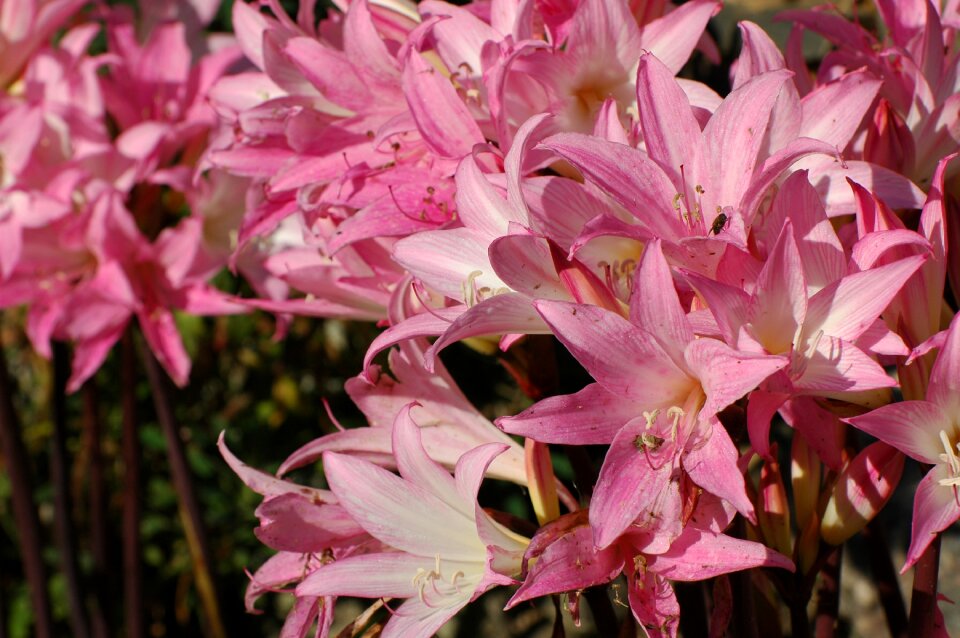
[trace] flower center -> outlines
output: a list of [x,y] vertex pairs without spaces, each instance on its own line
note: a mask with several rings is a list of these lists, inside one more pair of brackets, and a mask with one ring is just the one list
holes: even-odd
[[960,443],[955,447],[952,445],[945,431],[941,430],[939,433],[940,439],[944,447],[945,453],[940,455],[939,458],[948,465],[950,476],[939,481],[940,485],[956,487],[960,485],[960,458],[957,454],[957,450],[960,450]]
[[435,566],[433,570],[427,571],[422,568],[418,568],[412,579],[412,585],[417,588],[419,600],[430,608],[435,605],[426,599],[431,592],[442,598],[460,592],[460,587],[457,581],[465,577],[464,571],[456,570],[447,581],[442,572],[440,554],[435,554]]

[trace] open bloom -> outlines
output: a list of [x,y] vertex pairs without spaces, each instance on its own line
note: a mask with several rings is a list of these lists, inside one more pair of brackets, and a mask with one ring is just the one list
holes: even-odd
[[920,482],[915,496],[911,542],[903,570],[909,569],[921,556],[935,536],[960,518],[960,496],[957,491],[960,484],[960,444],[960,318],[955,317],[950,327],[943,347],[932,369],[925,400],[907,401],[884,406],[862,416],[850,418],[847,422],[893,446],[920,462],[934,466]]
[[328,483],[346,511],[372,536],[396,550],[347,557],[319,568],[297,588],[298,596],[349,595],[363,597],[407,598],[387,622],[382,635],[386,638],[394,636],[431,635],[459,610],[496,584],[514,584],[513,574],[519,574],[522,555],[528,541],[499,526],[477,505],[477,491],[488,465],[508,446],[495,443],[474,448],[459,459],[454,476],[430,459],[422,445],[419,428],[410,417],[411,403],[400,412],[393,426],[393,447],[401,477],[367,461],[331,452],[324,453],[323,461]]

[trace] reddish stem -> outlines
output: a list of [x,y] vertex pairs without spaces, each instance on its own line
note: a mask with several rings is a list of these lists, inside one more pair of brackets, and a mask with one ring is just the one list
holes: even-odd
[[81,588],[76,546],[76,532],[71,515],[73,507],[69,486],[66,442],[67,434],[67,411],[66,388],[69,372],[69,355],[66,344],[58,342],[53,345],[53,377],[51,402],[53,415],[53,436],[51,442],[51,480],[54,496],[55,537],[59,556],[59,562],[65,582],[71,631],[76,638],[89,638],[89,633],[83,593]]
[[913,589],[908,634],[911,638],[924,638],[934,635],[934,627],[937,608],[937,593],[941,539],[939,534],[929,545],[915,565]]
[[144,638],[143,581],[141,558],[141,541],[139,529],[142,507],[140,496],[140,471],[141,451],[136,418],[136,398],[137,370],[132,328],[128,328],[124,335],[121,346],[122,453],[124,466],[123,497],[123,564],[124,602],[126,635],[132,638]]
[[107,510],[107,497],[101,441],[102,435],[98,396],[95,378],[91,378],[83,387],[83,425],[89,457],[88,475],[89,479],[88,489],[90,534],[93,559],[93,590],[94,596],[91,608],[91,632],[97,638],[106,638],[111,634],[105,613],[107,598],[108,551]]
[[817,606],[814,629],[816,638],[834,638],[839,614],[840,576],[842,553],[842,544],[829,554],[820,572],[820,583],[817,593]]
[[213,562],[199,503],[195,491],[184,448],[175,420],[166,376],[150,350],[140,341],[141,355],[151,387],[156,413],[165,439],[172,480],[179,499],[180,515],[192,561],[199,598],[204,609],[207,626],[210,634],[216,638],[224,638],[226,633],[212,571]]
[[53,634],[53,628],[49,595],[47,588],[47,573],[42,557],[40,525],[33,496],[32,483],[27,462],[27,452],[20,436],[20,427],[13,401],[13,385],[8,373],[4,350],[0,344],[0,447],[3,451],[7,474],[11,482],[14,517],[21,546],[21,554],[34,614],[35,629],[37,638],[50,638]]

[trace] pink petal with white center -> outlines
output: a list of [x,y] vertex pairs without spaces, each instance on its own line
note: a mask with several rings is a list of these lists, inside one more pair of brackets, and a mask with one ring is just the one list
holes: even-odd
[[371,343],[364,357],[363,369],[367,375],[374,357],[382,351],[403,341],[418,337],[442,335],[457,318],[467,311],[467,307],[462,305],[439,309],[430,309],[406,319],[390,327],[375,338]]
[[[464,515],[423,487],[404,480],[376,465],[341,454],[326,452],[323,456],[324,469],[329,483],[339,502],[366,531],[379,540],[400,550],[421,556],[433,556],[439,553],[445,560],[460,561],[473,561],[486,550],[478,538],[473,518]],[[442,526],[442,533],[438,532],[438,526]]]
[[790,395],[784,393],[767,391],[757,389],[750,394],[747,410],[747,427],[751,445],[758,455],[765,458],[770,458],[770,434],[771,420]]
[[286,584],[302,579],[308,568],[311,557],[299,553],[279,552],[265,561],[252,576],[245,593],[245,605],[248,613],[263,613],[254,607],[256,601],[263,593],[276,590]]
[[738,539],[722,534],[716,534],[688,526],[666,553],[647,557],[647,568],[670,580],[689,581],[705,580],[721,574],[762,566],[781,568],[792,572],[795,568],[794,563],[786,557],[760,543]]
[[255,512],[261,523],[254,531],[260,541],[274,550],[319,554],[334,544],[349,539],[368,539],[366,532],[352,519],[342,507],[334,504],[319,504],[299,494],[287,493],[264,500]]
[[399,471],[403,478],[430,491],[444,502],[459,509],[465,516],[472,516],[473,510],[472,499],[465,499],[460,496],[457,483],[451,475],[428,456],[422,443],[420,427],[413,421],[409,411],[417,405],[412,403],[403,407],[394,420],[392,432],[392,447]]
[[801,341],[802,345],[821,331],[828,336],[854,341],[863,333],[884,310],[903,285],[925,260],[926,256],[920,255],[906,258],[893,263],[850,275],[826,287],[810,298]]
[[640,33],[639,48],[652,52],[675,75],[687,61],[697,45],[709,19],[719,11],[721,3],[714,0],[692,0],[677,7],[665,15],[645,25]]
[[333,619],[333,598],[305,597],[298,597],[294,602],[293,608],[289,611],[279,634],[279,638],[306,638],[313,627],[315,622],[319,621],[317,636],[328,635]]
[[927,253],[930,249],[930,243],[921,235],[915,231],[904,229],[894,229],[892,230],[880,230],[871,232],[862,237],[854,246],[851,252],[851,259],[861,271],[865,271],[875,266],[888,252],[893,256],[903,255],[904,250],[918,254]]
[[620,119],[618,111],[618,103],[615,98],[610,97],[605,100],[598,113],[592,135],[612,142],[629,145],[630,141],[626,131]]
[[717,326],[727,343],[736,344],[740,334],[741,328],[747,321],[747,315],[750,302],[750,297],[742,290],[689,271],[682,271],[689,283],[704,300],[716,320]]
[[889,329],[883,319],[878,319],[858,338],[855,344],[860,349],[874,353],[896,356],[908,356],[911,352],[901,337],[895,332]]
[[[503,36],[467,9],[434,0],[426,0],[418,5],[419,12],[425,17],[442,16],[446,19],[438,21],[433,28],[432,34],[436,41],[437,52],[447,67],[453,72],[457,72],[467,75],[479,75],[484,68],[480,59],[480,53],[486,41],[499,42]],[[469,70],[463,69],[461,65],[465,65]]]
[[671,583],[654,572],[646,569],[638,571],[629,568],[626,572],[628,581],[628,600],[634,619],[645,629],[647,638],[676,638],[679,630],[680,606]]
[[677,367],[651,334],[638,328],[618,315],[595,306],[554,301],[537,301],[534,305],[554,333],[594,378],[610,392],[621,395],[639,404],[642,410],[681,405],[694,387],[695,381]]
[[[742,212],[747,222],[752,222],[755,214],[767,191],[781,175],[799,160],[812,155],[828,155],[836,158],[837,149],[819,140],[801,137],[794,139],[765,160],[756,175],[750,180],[746,192],[742,193],[738,201]],[[818,161],[816,157],[809,161]]]
[[792,223],[786,219],[781,233],[760,273],[749,310],[750,332],[770,353],[789,353],[793,347],[799,328],[804,322],[807,310],[807,289],[800,254],[794,238]]
[[470,601],[469,591],[465,590],[463,594],[457,595],[454,599],[446,600],[440,605],[423,602],[416,598],[409,599],[402,604],[391,617],[381,634],[379,638],[406,638],[412,636],[430,636],[434,634],[453,616]]
[[951,436],[954,430],[950,416],[937,405],[928,401],[904,401],[882,406],[864,415],[844,419],[844,421],[876,437],[922,463],[933,464],[940,463],[940,455],[945,452],[940,437],[941,430]]
[[684,310],[679,301],[670,268],[663,254],[660,240],[652,240],[645,248],[638,268],[634,275],[634,286],[630,299],[630,319],[632,323],[643,328],[657,337],[659,342],[679,367],[685,366],[683,352],[686,346],[694,337],[693,332]]
[[774,71],[757,76],[725,98],[704,129],[701,143],[696,148],[696,159],[694,163],[694,179],[704,190],[704,214],[712,215],[716,205],[736,205],[752,182],[759,155],[775,102],[789,76],[787,71]]
[[181,387],[185,386],[188,380],[191,364],[190,360],[171,312],[165,308],[158,307],[149,310],[143,309],[137,312],[139,323],[145,339],[153,354],[175,383]]
[[[459,499],[465,502],[475,504],[480,485],[491,463],[510,447],[503,443],[489,443],[477,447],[463,454],[457,462],[455,470],[455,486]],[[469,511],[473,512],[474,506]]]
[[336,503],[336,498],[332,492],[297,485],[251,467],[239,460],[228,448],[225,443],[225,431],[219,435],[217,446],[224,459],[245,485],[255,492],[266,497],[271,497],[289,493],[300,495],[316,503]]
[[418,52],[412,50],[407,56],[403,74],[403,87],[407,102],[425,142],[441,157],[458,159],[468,154],[475,144],[484,142],[483,136],[477,124],[449,81],[428,64]]
[[637,406],[629,401],[624,401],[620,395],[613,394],[597,383],[591,383],[576,394],[547,397],[515,416],[498,418],[496,424],[505,432],[530,438],[540,442],[578,445],[609,444],[623,425],[636,416]]
[[232,10],[232,22],[236,36],[245,56],[256,66],[261,70],[265,69],[262,47],[263,33],[270,25],[270,20],[253,6],[242,2],[234,2]]
[[528,214],[527,207],[523,197],[522,184],[526,175],[548,164],[550,159],[550,152],[537,146],[543,139],[558,129],[557,119],[546,112],[531,117],[519,127],[504,160],[504,171],[506,175],[508,199],[516,215],[521,215],[521,225]]
[[431,288],[454,300],[469,303],[475,300],[476,291],[484,288],[495,291],[507,286],[491,266],[488,254],[491,239],[485,233],[467,228],[456,228],[447,230],[424,231],[402,239],[393,246],[393,258],[415,277]]
[[627,69],[633,62],[644,45],[641,42],[642,35],[625,2],[609,2],[602,0],[585,0],[580,2],[573,17],[570,34],[565,49],[567,55],[575,58],[586,55],[593,59],[600,59],[610,66],[618,65]]
[[681,167],[690,163],[694,150],[699,143],[701,132],[699,124],[693,115],[686,95],[677,83],[673,72],[654,56],[648,53],[640,57],[636,86],[640,123],[643,130],[644,143],[647,153],[670,177],[678,192],[686,192],[686,187],[680,173]]
[[289,95],[309,96],[313,98],[315,108],[325,113],[348,117],[352,113],[334,104],[321,95],[301,70],[294,64],[290,60],[283,50],[286,43],[292,37],[296,37],[295,32],[278,29],[268,29],[263,32],[262,50],[265,73],[280,87]]
[[412,581],[412,577],[420,568],[426,572],[434,569],[434,562],[432,558],[401,553],[377,553],[357,556],[350,556],[322,566],[315,570],[297,586],[297,596],[354,596],[368,598],[391,597],[405,598],[417,596],[417,589]]
[[616,547],[598,551],[595,547],[593,530],[588,525],[582,525],[566,533],[546,547],[533,564],[523,583],[504,608],[509,609],[522,602],[550,594],[577,590],[611,581],[619,574],[623,567],[623,559]]
[[571,300],[571,294],[561,283],[552,259],[550,247],[546,239],[530,235],[508,235],[497,239],[489,246],[489,256],[496,274],[509,288],[534,298],[562,300]]
[[882,85],[881,81],[865,70],[856,70],[828,83],[820,86],[803,98],[802,103],[803,117],[799,135],[823,141],[839,149],[846,148],[874,100]]
[[381,91],[393,87],[399,88],[400,72],[399,63],[390,53],[385,43],[378,33],[374,24],[374,19],[367,1],[352,2],[344,20],[344,33],[343,42],[344,52],[349,60],[359,65],[365,76],[373,81]]
[[960,414],[960,320],[955,316],[948,329],[946,339],[931,372],[927,393],[927,400],[936,404],[947,414]]
[[706,400],[700,411],[700,419],[703,420],[716,414],[755,388],[764,380],[777,371],[786,367],[789,361],[786,357],[770,355],[744,353],[731,348],[724,343],[714,339],[702,338],[693,341],[686,347],[685,356],[688,365],[694,375],[698,377],[706,395]]
[[526,216],[513,208],[507,200],[490,182],[480,169],[474,156],[470,154],[465,156],[458,166],[455,179],[457,187],[456,198],[457,212],[464,226],[482,233],[490,238],[505,235],[511,221],[523,224],[526,222]]
[[121,337],[126,327],[126,321],[93,337],[75,342],[71,375],[67,385],[67,392],[72,393],[78,390],[100,367],[106,359],[113,347]]
[[[763,226],[772,233],[778,232],[785,220],[789,218],[793,225],[794,235],[802,264],[804,276],[808,290],[817,291],[846,274],[846,258],[844,250],[815,190],[808,180],[806,171],[797,171],[789,176],[781,186],[770,212],[764,215]],[[768,234],[766,241],[771,243],[776,239]]]
[[587,180],[591,181],[613,197],[656,235],[670,241],[685,236],[686,232],[673,208],[672,198],[677,191],[667,174],[645,154],[630,147],[575,133],[561,133],[546,139],[540,146],[551,150],[577,167]]
[[851,342],[831,336],[822,336],[816,343],[814,351],[795,356],[790,372],[794,374],[793,382],[799,392],[820,396],[832,396],[837,393],[847,393],[895,386],[896,382],[885,371],[881,366]]
[[904,464],[904,455],[891,446],[881,442],[875,442],[865,448],[853,458],[838,478],[821,520],[821,537],[832,545],[840,545],[862,529],[886,504],[899,484]]
[[732,89],[738,88],[754,77],[763,73],[786,68],[785,60],[778,47],[760,26],[750,21],[742,21],[737,24],[742,40],[742,50],[736,62],[736,67],[732,83]]
[[640,525],[644,524],[659,495],[669,483],[677,462],[677,433],[671,430],[670,419],[653,417],[649,422],[645,416],[638,416],[628,423],[617,433],[607,452],[590,502],[589,519],[595,534],[595,542],[598,549],[606,548],[619,538],[641,516]]
[[569,249],[586,224],[598,215],[609,211],[609,204],[604,197],[588,186],[567,178],[552,176],[534,176],[523,180],[521,184],[522,195],[528,207],[530,217],[529,226],[540,234],[553,240],[564,249]]
[[960,504],[958,500],[957,487],[941,485],[940,481],[952,478],[946,463],[938,463],[919,483],[914,499],[913,520],[910,546],[908,550],[905,563],[900,573],[903,573],[916,563],[937,534],[946,529],[960,518]]
[[698,486],[732,504],[738,512],[755,524],[756,518],[753,505],[746,491],[743,473],[738,466],[739,453],[737,449],[723,425],[715,417],[709,420],[712,430],[705,440],[688,450],[681,458],[684,469]]
[[305,444],[289,455],[277,470],[277,475],[282,476],[295,469],[318,461],[324,452],[329,451],[346,453],[356,458],[360,458],[382,466],[396,466],[392,450],[391,429],[387,427],[375,427],[373,428],[352,428],[327,434]]
[[550,331],[532,306],[530,298],[519,293],[504,293],[485,299],[462,314],[455,320],[425,354],[425,365],[428,370],[433,370],[434,361],[441,350],[453,343],[469,337],[511,334],[545,334]]
[[832,159],[819,159],[813,158],[808,165],[810,182],[816,187],[830,217],[856,213],[856,203],[846,182],[847,178],[859,184],[876,195],[890,207],[896,209],[922,208],[925,197],[923,191],[907,178],[881,166],[859,161],[846,161],[842,166]]

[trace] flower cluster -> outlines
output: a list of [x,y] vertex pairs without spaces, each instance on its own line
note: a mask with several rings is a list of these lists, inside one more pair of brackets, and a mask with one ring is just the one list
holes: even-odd
[[[472,600],[493,587],[519,585],[507,606],[563,592],[576,618],[581,591],[623,579],[630,613],[648,636],[677,636],[681,611],[672,582],[718,579],[729,572],[767,566],[755,586],[804,612],[810,584],[833,548],[860,531],[886,503],[899,481],[905,454],[933,467],[917,489],[907,569],[919,561],[937,534],[960,518],[960,273],[957,151],[960,147],[960,17],[955,3],[876,1],[886,40],[828,10],[786,13],[794,28],[784,53],[755,23],[740,23],[742,45],[726,95],[677,74],[694,53],[718,63],[718,49],[704,29],[721,2],[495,0],[456,6],[437,0],[339,0],[326,16],[305,0],[293,18],[274,0],[233,4],[234,41],[189,30],[179,10],[210,17],[209,3],[176,3],[145,13],[139,28],[131,11],[70,16],[80,2],[34,0],[25,16],[0,13],[1,44],[17,51],[0,62],[0,189],[0,304],[29,306],[29,336],[40,353],[56,338],[75,343],[74,389],[97,368],[134,314],[151,348],[176,382],[185,383],[190,368],[171,313],[231,313],[258,307],[285,318],[300,315],[378,322],[384,327],[346,390],[369,420],[369,427],[342,429],[293,452],[278,474],[321,460],[330,491],[302,486],[246,467],[220,441],[223,455],[246,484],[264,496],[256,535],[278,553],[253,575],[248,600],[292,583],[295,600],[283,636],[327,635],[338,595],[376,599],[354,626],[381,623],[384,636],[429,636]],[[491,422],[463,396],[438,354],[459,341],[503,358],[534,404]],[[594,380],[572,395],[537,380],[558,374],[552,360],[508,357],[548,338],[555,338]],[[520,521],[477,503],[484,475],[527,488],[537,521]],[[607,446],[598,469],[580,468],[575,493],[553,475],[550,446]],[[210,287],[209,278],[227,264],[247,278],[255,295],[235,298]],[[812,74],[800,52],[804,29],[823,35],[834,47]],[[717,585],[713,620],[720,626],[731,619]],[[106,51],[90,53],[100,18],[105,23]],[[792,473],[784,477],[777,456],[788,439]],[[881,440],[864,447],[849,425]],[[386,350],[390,375],[373,360]]]

